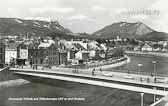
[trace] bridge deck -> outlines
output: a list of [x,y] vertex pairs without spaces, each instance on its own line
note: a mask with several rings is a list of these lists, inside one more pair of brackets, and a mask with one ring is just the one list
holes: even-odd
[[49,74],[44,73],[46,72],[42,73],[33,73],[33,71],[29,72],[31,71],[27,72],[14,72],[14,73],[22,75],[32,76],[44,78],[47,78],[59,80],[68,81],[80,83],[90,84],[92,85],[96,85],[100,86],[113,88],[125,90],[138,92],[142,92],[150,94],[162,95],[163,96],[168,95],[168,92],[167,91],[159,90],[150,89],[150,88],[139,87],[127,85],[114,83],[107,82],[98,80],[92,80],[80,77],[70,77],[61,75]]
[[108,80],[128,83],[140,85],[153,87],[168,88],[168,84],[163,83],[159,83],[149,82],[151,83],[144,81],[140,81],[139,79],[140,77],[145,78],[149,77],[150,76],[142,75],[138,75],[136,74],[132,75],[136,78],[132,79],[126,79],[122,77],[126,74],[125,73],[111,72],[113,73],[113,77],[109,77],[105,76],[102,75],[102,72],[98,71],[95,72],[95,76],[92,76],[91,71],[85,70],[79,70],[79,73],[78,74],[72,73],[72,70],[70,69],[67,70],[65,69],[58,68],[56,72],[56,70],[40,70],[36,71],[38,70],[25,69],[21,69],[11,68],[10,70],[14,71],[27,72],[35,72],[49,74],[47,73],[59,74],[63,74],[77,76],[92,77],[90,78],[104,79]]

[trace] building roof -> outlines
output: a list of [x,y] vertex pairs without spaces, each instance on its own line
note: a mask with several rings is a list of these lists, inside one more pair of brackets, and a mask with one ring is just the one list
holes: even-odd
[[97,42],[91,42],[89,43],[88,44],[89,48],[92,49],[96,49],[100,50],[100,47],[99,47]]
[[70,49],[71,51],[71,49],[75,50],[79,50],[71,43],[64,43],[65,49]]
[[13,50],[17,50],[17,47],[21,44],[17,42],[18,43],[9,43],[6,47],[6,49],[10,50],[8,49]]
[[40,47],[44,48],[47,48],[51,46],[53,44],[51,43],[42,43],[37,47],[42,48]]
[[38,48],[39,44],[40,43],[34,42],[29,44],[29,49],[34,49]]
[[79,50],[86,50],[83,46],[78,43],[73,43],[74,46]]
[[144,43],[146,44],[142,44],[141,47],[152,47],[154,46],[148,43]]

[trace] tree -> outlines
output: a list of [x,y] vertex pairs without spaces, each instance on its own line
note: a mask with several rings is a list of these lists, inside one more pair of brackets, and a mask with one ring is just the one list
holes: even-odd
[[123,56],[125,52],[124,52],[123,48],[119,47],[118,48],[114,48],[113,51],[115,57],[119,57],[119,58]]

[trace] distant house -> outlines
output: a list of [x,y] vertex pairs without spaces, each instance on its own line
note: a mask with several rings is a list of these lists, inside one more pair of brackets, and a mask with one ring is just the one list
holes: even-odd
[[67,60],[68,62],[67,58],[68,52],[64,50],[61,50],[60,48],[59,53],[59,65],[63,64],[67,64]]
[[1,40],[0,43],[0,68],[3,67],[4,67],[5,63],[5,45]]
[[141,46],[135,46],[134,49],[134,51],[140,51],[141,50]]
[[29,61],[32,59],[35,54],[38,54],[35,52],[38,52],[38,47],[40,43],[36,42],[32,42],[34,43],[30,43],[28,47],[28,57]]
[[108,48],[106,52],[105,58],[108,59],[108,58],[112,58],[114,54],[114,50],[113,52],[114,48]]
[[[89,55],[90,59],[99,59],[100,57],[100,50],[102,50],[100,45],[95,41],[92,41],[88,43],[88,50],[90,51]],[[103,46],[103,45],[102,44],[102,46]]]
[[89,50],[100,50],[101,49],[99,45],[96,41],[92,41],[88,43],[88,46]]
[[63,50],[67,51],[67,61],[71,61],[70,60],[75,58],[75,53],[77,53],[78,49],[70,42],[63,42],[65,43],[61,43],[61,48],[60,46],[61,50]]
[[89,61],[89,51],[79,50],[81,51],[78,51],[75,55],[75,59],[79,60],[83,60],[81,61],[85,62]]
[[168,45],[164,47],[163,47],[162,51],[164,52],[168,52]]
[[106,48],[105,44],[100,44],[101,49],[105,51],[107,50],[107,46]]
[[152,45],[145,43],[145,44],[141,46],[141,51],[153,51],[153,49]]
[[168,45],[166,41],[164,41],[162,45],[163,45],[163,48],[167,46]]

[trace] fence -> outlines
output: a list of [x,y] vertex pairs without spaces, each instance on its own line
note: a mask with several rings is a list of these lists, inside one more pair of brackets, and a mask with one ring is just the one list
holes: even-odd
[[150,76],[163,77],[168,77],[168,75],[164,74],[160,74],[151,72],[141,72],[137,71],[125,70],[111,69],[113,68],[109,69],[106,69],[106,71],[120,72],[122,73],[135,74],[146,75]]

